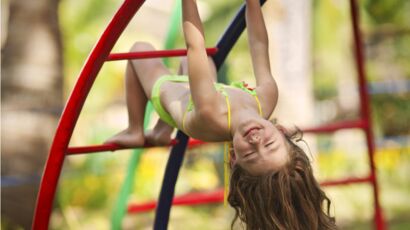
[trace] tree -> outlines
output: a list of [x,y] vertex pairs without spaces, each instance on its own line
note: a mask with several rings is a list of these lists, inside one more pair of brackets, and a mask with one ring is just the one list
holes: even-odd
[[2,49],[2,83],[1,87],[2,105],[2,143],[1,150],[2,154],[1,169],[2,177],[6,177],[12,180],[13,184],[2,184],[2,218],[12,226],[20,226],[26,229],[30,229],[41,174],[52,138],[62,106],[62,44],[60,34],[58,18],[58,8],[59,0],[40,0],[34,1],[14,0],[9,2],[8,8],[9,12],[7,38]]

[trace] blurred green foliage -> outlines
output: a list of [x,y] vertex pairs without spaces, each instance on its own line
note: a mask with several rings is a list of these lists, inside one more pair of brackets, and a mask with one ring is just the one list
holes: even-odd
[[[371,99],[373,111],[376,118],[376,124],[381,136],[409,135],[410,126],[409,122],[410,80],[410,18],[408,13],[410,9],[410,2],[401,0],[388,1],[374,0],[360,1],[361,30],[364,40],[366,64],[366,76],[369,81],[369,89],[374,85],[384,85],[387,90],[392,83],[396,89],[401,88],[401,90],[391,91],[380,89],[372,92]],[[339,84],[349,81],[356,82],[356,75],[352,39],[352,33],[349,6],[349,1],[332,1],[314,0],[313,27],[313,51],[314,89],[316,100],[321,101],[330,100],[337,101],[340,93]],[[346,112],[339,111],[338,119],[346,119],[350,115]]]
[[371,19],[370,21],[373,26],[377,26],[381,24],[391,23],[400,26],[409,26],[409,20],[410,18],[407,12],[408,12],[410,6],[408,1],[396,0],[391,1],[375,0],[366,0],[362,2],[366,12]]
[[373,103],[373,110],[375,115],[375,119],[378,121],[380,130],[383,130],[383,134],[386,136],[409,135],[410,129],[409,121],[410,109],[410,103],[409,101],[410,97],[408,92],[406,95],[393,95],[395,96],[387,95],[376,95],[372,97]]

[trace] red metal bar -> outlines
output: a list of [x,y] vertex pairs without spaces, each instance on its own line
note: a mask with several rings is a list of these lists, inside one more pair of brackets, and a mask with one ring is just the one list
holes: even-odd
[[[122,150],[125,149],[130,149],[128,148],[122,147],[118,145],[114,144],[103,144],[101,145],[82,146],[80,147],[69,147],[67,150],[66,154],[69,155],[74,155],[85,154],[101,152]],[[190,147],[194,147],[205,144],[206,143],[196,139],[190,138],[188,145]],[[173,139],[168,146],[155,146],[147,144],[143,146],[145,147],[143,148],[158,147],[162,147],[173,146],[177,144],[177,140]]]
[[354,177],[342,179],[327,181],[321,182],[320,185],[323,186],[336,186],[353,184],[360,183],[372,182],[372,177],[370,176],[366,176],[368,177]]
[[38,230],[48,229],[49,221],[54,198],[66,151],[76,123],[86,98],[95,79],[102,66],[120,35],[134,15],[145,1],[143,0],[125,0],[116,13],[110,22],[92,51],[79,75],[77,82],[67,103],[56,131],[45,168],[40,186],[33,223],[33,229]]
[[332,124],[325,125],[313,128],[309,128],[303,129],[304,132],[308,133],[329,133],[334,132],[341,129],[346,129],[359,128],[363,129],[367,127],[368,123],[366,121],[362,120],[357,120],[353,121],[348,121],[340,122]]
[[[184,195],[175,197],[173,200],[173,205],[179,206],[192,205],[197,205],[213,203],[219,203],[223,202],[223,196],[224,192],[223,189],[220,189],[210,193],[209,192],[205,193],[191,193]],[[155,209],[156,207],[157,202],[155,201],[145,203],[141,204],[132,204],[128,206],[128,213],[132,213],[147,212]]]
[[127,149],[128,148],[124,148],[115,144],[103,144],[101,145],[84,146],[78,147],[69,147],[67,150],[66,154],[69,155],[75,155],[100,152],[110,151],[114,151],[123,149]]
[[[179,205],[183,206],[188,205],[199,205],[213,203],[222,203],[223,201],[224,192],[223,189],[219,189],[211,193],[191,193],[184,195],[180,196],[176,196],[173,200],[173,205]],[[337,180],[326,181],[319,183],[323,186],[336,186],[371,182],[372,180],[371,176],[365,177],[354,177]],[[156,208],[157,202],[155,201],[145,202],[147,203],[137,204],[130,204],[128,207],[128,213],[138,213],[151,211]]]
[[374,157],[375,149],[373,133],[371,121],[370,101],[367,87],[367,83],[365,69],[365,60],[362,41],[361,32],[359,26],[359,12],[358,5],[356,0],[350,0],[350,13],[351,13],[354,43],[354,51],[355,53],[358,78],[359,92],[360,96],[361,114],[361,118],[367,123],[365,131],[366,135],[366,141],[368,149],[368,153],[370,168],[370,176],[372,180],[374,201],[374,224],[377,230],[383,230],[387,229],[383,215],[382,209],[380,205],[379,196],[379,192],[376,174],[376,170],[374,162]]
[[[112,61],[125,60],[134,59],[155,58],[167,57],[186,56],[187,54],[187,50],[185,49],[176,49],[172,50],[165,50],[149,51],[137,52],[119,53],[115,53],[111,54],[108,56],[107,61]],[[214,48],[206,48],[207,54],[211,56],[216,54],[218,50],[216,47],[212,47]]]

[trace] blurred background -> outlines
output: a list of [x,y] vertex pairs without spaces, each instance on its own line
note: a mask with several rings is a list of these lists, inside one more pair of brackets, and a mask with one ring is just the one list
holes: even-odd
[[[1,217],[1,229],[30,229],[37,191],[49,149],[60,115],[88,55],[122,1],[118,0],[39,0],[35,1],[3,0],[1,6]],[[297,126],[301,128],[359,118],[359,99],[350,20],[349,2],[345,0],[268,0],[263,10],[270,39],[272,69],[280,91],[279,105],[272,116],[286,126]],[[410,229],[410,146],[410,2],[406,0],[359,0],[360,18],[365,51],[367,75],[376,145],[375,162],[377,168],[381,203],[389,229]],[[49,229],[110,229],[118,196],[126,176],[132,150],[76,156],[66,159],[60,179]],[[126,61],[107,62],[101,70],[85,104],[71,139],[70,146],[99,144],[115,133],[125,128],[127,124],[123,77]],[[365,136],[361,130],[351,129],[324,135],[304,135],[311,153],[318,181],[347,177],[367,175],[369,169]],[[222,146],[214,143],[188,150],[176,187],[176,195],[192,192],[215,191],[223,186]],[[172,0],[148,0],[141,8],[114,47],[113,52],[127,52],[134,41],[147,41],[162,50],[171,25],[170,18],[176,3]],[[371,186],[366,184],[324,188],[332,200],[331,211],[341,229],[372,229],[373,203]],[[138,166],[132,170],[133,176],[132,193],[127,198],[128,203],[139,203],[157,199],[168,155],[168,149],[152,148],[142,153]],[[200,206],[172,208],[169,229],[229,229],[234,214],[233,210],[220,204],[209,204]],[[204,23],[208,48],[213,47],[243,1],[198,0],[201,16]],[[245,32],[228,57],[220,75],[229,81],[244,80],[253,85],[252,69]],[[122,229],[152,229],[154,212],[125,215],[121,222]],[[183,36],[179,31],[174,48],[184,48]],[[173,72],[178,68],[178,58],[168,59]],[[157,119],[154,113],[151,120]]]

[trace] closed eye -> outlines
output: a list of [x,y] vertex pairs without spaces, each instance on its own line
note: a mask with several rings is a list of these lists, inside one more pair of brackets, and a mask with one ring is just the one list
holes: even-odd
[[273,141],[269,142],[269,143],[264,146],[267,147],[271,146],[274,142],[275,141]]
[[252,152],[246,153],[244,156],[246,157],[255,153],[253,150]]

